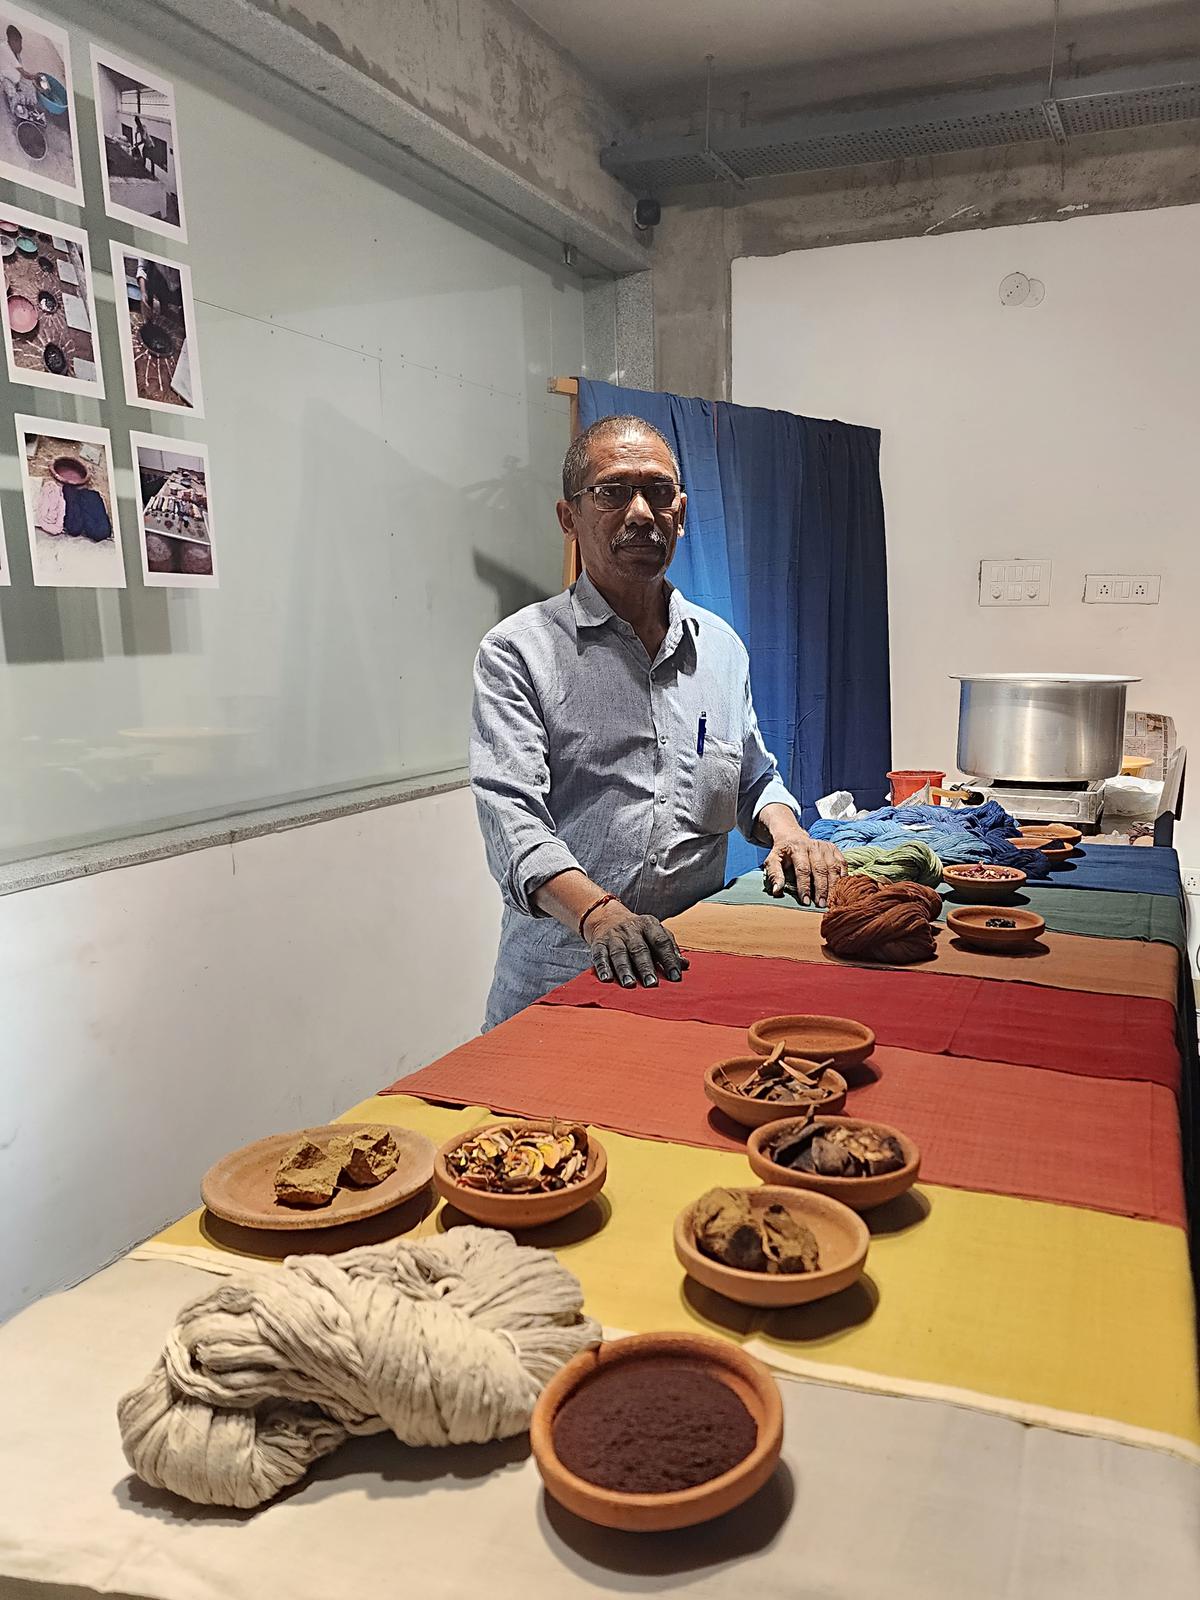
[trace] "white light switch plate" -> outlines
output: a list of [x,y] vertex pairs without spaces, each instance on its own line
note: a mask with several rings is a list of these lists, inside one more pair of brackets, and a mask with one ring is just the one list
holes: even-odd
[[1098,575],[1088,574],[1085,578],[1084,603],[1137,604],[1158,604],[1160,600],[1161,579],[1160,575]]
[[1015,606],[1048,605],[1050,601],[1051,569],[1052,563],[1048,560],[1014,558],[1002,561],[981,561],[980,566],[979,602],[981,606]]

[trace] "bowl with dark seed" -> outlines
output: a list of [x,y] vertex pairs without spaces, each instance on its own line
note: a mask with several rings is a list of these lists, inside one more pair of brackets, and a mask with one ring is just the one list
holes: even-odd
[[1045,929],[1045,920],[1039,914],[1020,908],[979,905],[950,908],[947,915],[947,926],[955,937],[979,948],[1001,952],[1027,950],[1034,946]]
[[752,1170],[767,1184],[809,1189],[834,1199],[860,1212],[882,1205],[907,1191],[919,1176],[920,1152],[915,1143],[898,1129],[871,1119],[810,1115],[767,1125],[751,1132],[746,1150]]

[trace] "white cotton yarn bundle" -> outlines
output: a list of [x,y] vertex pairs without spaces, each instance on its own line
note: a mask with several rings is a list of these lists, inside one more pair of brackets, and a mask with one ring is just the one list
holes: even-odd
[[390,1431],[410,1446],[480,1443],[525,1432],[538,1394],[560,1365],[601,1338],[599,1324],[583,1316],[581,1285],[548,1251],[518,1245],[509,1233],[463,1226],[438,1238],[359,1249],[332,1257],[302,1256],[223,1284],[184,1309],[152,1373],[118,1403],[118,1417],[126,1459],[140,1479],[197,1503],[249,1508],[267,1501],[351,1435]]

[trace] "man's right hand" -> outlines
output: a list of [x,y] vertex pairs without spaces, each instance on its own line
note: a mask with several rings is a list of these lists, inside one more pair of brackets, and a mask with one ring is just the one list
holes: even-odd
[[659,970],[670,981],[679,982],[689,963],[679,950],[674,938],[656,917],[632,912],[617,900],[598,908],[587,920],[584,929],[596,975],[601,982],[615,981],[627,988],[639,983],[646,987],[657,986]]

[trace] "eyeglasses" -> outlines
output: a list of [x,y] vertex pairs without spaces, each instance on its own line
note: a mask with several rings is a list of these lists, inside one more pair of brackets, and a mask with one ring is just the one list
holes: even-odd
[[666,511],[674,505],[681,486],[672,480],[659,479],[637,484],[615,481],[609,481],[587,486],[571,496],[571,500],[577,500],[586,494],[591,494],[598,509],[607,513],[625,509],[636,494],[642,497],[652,511]]

